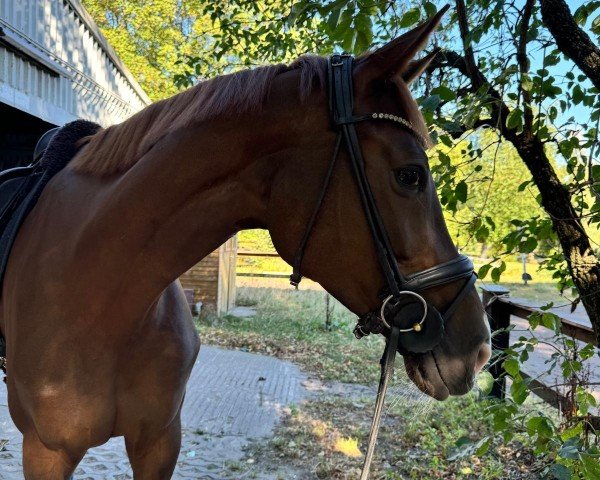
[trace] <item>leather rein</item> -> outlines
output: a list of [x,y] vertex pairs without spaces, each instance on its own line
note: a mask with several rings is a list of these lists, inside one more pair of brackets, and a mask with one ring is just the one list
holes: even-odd
[[[413,134],[425,149],[427,142],[407,120],[393,114],[377,113],[355,116],[353,112],[354,102],[352,75],[354,59],[350,54],[331,55],[328,64],[328,89],[329,105],[332,128],[338,132],[332,157],[325,175],[317,201],[295,255],[290,283],[297,288],[301,280],[301,263],[312,231],[316,222],[330,184],[337,158],[343,143],[347,151],[365,215],[375,246],[379,263],[385,279],[386,287],[382,295],[382,305],[378,311],[368,313],[360,317],[354,331],[356,339],[373,333],[383,333],[386,337],[386,345],[381,362],[381,372],[375,409],[369,437],[367,450],[360,479],[367,480],[376,442],[388,383],[392,376],[396,352],[424,353],[433,350],[440,342],[444,334],[444,326],[476,280],[472,262],[466,255],[460,255],[449,261],[410,275],[403,275],[399,268],[390,240],[368,179],[355,124],[366,121],[384,121],[393,122]],[[461,280],[463,285],[442,315],[417,292]]]

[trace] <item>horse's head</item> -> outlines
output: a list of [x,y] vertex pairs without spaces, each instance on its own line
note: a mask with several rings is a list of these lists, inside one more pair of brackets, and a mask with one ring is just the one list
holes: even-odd
[[[441,15],[437,16],[381,48],[356,60],[352,71],[355,117],[381,111],[389,121],[365,120],[356,124],[357,139],[364,161],[366,176],[389,241],[392,261],[404,277],[456,259],[458,254],[446,228],[425,150],[428,140],[426,127],[407,86],[426,68],[432,56],[417,61],[413,60],[437,25]],[[359,316],[380,311],[383,291],[390,290],[376,245],[382,241],[373,234],[359,190],[360,181],[355,171],[346,138],[342,136],[339,154],[328,187],[323,188],[336,143],[336,135],[341,127],[331,129],[328,102],[332,93],[325,90],[311,95],[298,115],[296,136],[301,147],[290,150],[289,161],[283,163],[273,184],[269,209],[269,227],[275,246],[286,260],[293,263],[321,193],[325,192],[313,226],[308,233],[301,268],[302,274],[317,281],[341,302]],[[446,283],[429,285],[418,292],[430,305],[443,314],[464,287],[464,293],[445,322],[445,333],[430,351],[418,353],[403,350],[408,373],[420,389],[439,400],[451,394],[463,394],[472,388],[474,376],[490,358],[489,331],[476,290],[464,275],[458,281],[446,274]]]

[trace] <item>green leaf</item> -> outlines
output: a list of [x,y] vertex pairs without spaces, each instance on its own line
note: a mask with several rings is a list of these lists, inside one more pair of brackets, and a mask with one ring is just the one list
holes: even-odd
[[578,421],[573,427],[563,430],[560,437],[565,443],[571,439],[576,442],[579,442],[579,437],[583,431],[583,423]]
[[561,154],[568,160],[572,155],[574,149],[574,145],[568,140],[566,140],[559,143],[559,149]]
[[492,265],[488,263],[480,267],[478,271],[477,275],[480,280],[482,280],[485,278],[489,271],[492,267]]
[[546,478],[551,478],[554,480],[572,480],[572,473],[570,469],[566,466],[562,464],[554,463],[549,467],[548,472],[549,476]]
[[498,267],[494,267],[491,272],[491,277],[493,282],[498,283],[502,274],[506,269],[506,263],[502,260],[500,264]]
[[583,91],[579,85],[575,85],[572,92],[572,99],[575,104],[580,104],[583,100],[585,95]]
[[593,20],[591,27],[592,32],[596,34],[596,35],[600,35],[600,15]]
[[570,444],[564,444],[560,449],[558,452],[558,456],[562,458],[571,459],[578,459],[579,455],[579,450],[576,445]]
[[439,135],[439,139],[442,144],[450,148],[453,146],[452,137],[451,139],[450,135],[444,134],[443,135]]
[[544,62],[544,66],[552,66],[556,65],[560,62],[560,58],[558,54],[550,54],[545,57]]
[[477,377],[477,385],[482,394],[485,396],[489,395],[493,387],[494,383],[494,379],[492,375],[489,371],[482,371]]
[[504,361],[503,366],[504,370],[510,375],[515,378],[519,373],[520,369],[519,363],[516,359],[510,358],[509,358]]
[[554,98],[562,93],[562,89],[557,85],[555,85],[555,77],[550,77],[544,81],[542,85],[542,93],[551,98]]
[[451,451],[446,460],[453,461],[471,455],[473,451],[473,443],[469,437],[463,436],[458,439],[455,443],[455,447]]
[[528,320],[530,325],[532,329],[536,329],[541,323],[541,314],[538,312],[533,312],[533,313],[529,315]]
[[486,226],[481,226],[475,233],[475,237],[478,243],[485,243],[488,238],[489,238],[490,232],[488,227]]
[[327,20],[327,25],[329,28],[331,32],[335,32],[339,22],[341,14],[343,9],[340,7],[341,8],[337,8],[333,9],[329,16]]
[[448,87],[443,85],[442,85],[432,89],[431,93],[433,94],[437,94],[442,100],[446,101],[450,101],[456,98],[455,92]]
[[580,357],[584,360],[586,360],[593,357],[595,353],[595,348],[593,344],[588,344],[583,348],[581,349],[579,353]]
[[530,253],[534,251],[538,244],[538,243],[535,237],[530,236],[523,242],[519,245],[519,252],[522,253]]
[[342,41],[346,38],[349,32],[353,33],[351,27],[353,19],[352,13],[350,9],[344,9],[339,20],[335,29],[332,33],[332,40]]
[[455,190],[455,195],[458,201],[465,203],[467,200],[468,191],[468,187],[465,181],[461,181],[456,185]]
[[589,16],[596,10],[600,7],[600,1],[590,1],[585,3],[576,10],[573,16],[576,22],[581,25],[585,25],[587,21]]
[[547,328],[556,332],[559,332],[561,324],[560,319],[557,315],[548,312],[541,314],[541,324]]
[[373,34],[372,33],[372,23],[370,15],[360,14],[355,19],[354,24],[359,33],[362,33],[367,40],[369,40],[369,44],[366,45],[366,47],[370,47],[370,42],[372,39]]
[[596,455],[581,453],[580,456],[584,473],[587,475],[586,478],[593,479],[600,479],[600,455]]
[[518,192],[522,192],[533,182],[530,180],[526,180],[519,185],[517,189]]
[[400,23],[400,27],[404,28],[409,27],[417,23],[420,19],[421,14],[420,9],[415,7],[415,8],[410,9],[404,14]]
[[554,429],[552,424],[547,417],[541,416],[533,417],[528,420],[526,424],[528,433],[530,436],[537,435],[542,438],[550,438],[554,433]]
[[342,44],[342,48],[347,52],[351,52],[354,50],[356,37],[356,31],[353,29],[347,29],[343,37]]
[[515,108],[508,115],[506,120],[506,124],[507,128],[521,130],[523,126],[523,112],[519,108]]
[[484,437],[475,443],[468,437],[463,436],[456,441],[455,446],[446,460],[452,461],[471,456],[472,455],[482,456],[488,451],[491,440],[490,437]]
[[424,110],[433,111],[439,106],[440,102],[440,96],[435,94],[434,94],[424,99],[426,100],[422,101],[421,106]]
[[486,437],[482,439],[474,446],[476,447],[475,451],[475,455],[479,457],[483,456],[488,451],[490,446],[491,440],[489,437]]
[[428,2],[425,3],[424,7],[426,15],[428,18],[431,17],[437,13],[437,7],[432,3],[428,1]]
[[367,50],[371,45],[373,37],[371,31],[366,32],[356,30],[356,37],[354,50],[358,53]]
[[521,405],[529,395],[529,391],[527,385],[521,380],[514,379],[511,388],[511,394],[515,403]]
[[527,76],[523,76],[521,80],[521,85],[523,90],[526,91],[531,91],[533,87],[533,82],[531,78]]

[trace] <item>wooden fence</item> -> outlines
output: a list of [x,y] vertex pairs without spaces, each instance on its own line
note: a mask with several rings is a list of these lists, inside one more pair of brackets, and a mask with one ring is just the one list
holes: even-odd
[[[561,321],[560,329],[563,334],[576,340],[598,346],[592,327],[586,314],[581,311],[571,312],[569,307],[552,308],[548,310],[542,310],[527,299],[509,297],[509,290],[500,286],[484,286],[482,290],[484,303],[492,332],[492,347],[496,355],[489,370],[495,381],[490,395],[504,399],[506,388],[506,373],[503,368],[503,362],[506,357],[505,350],[511,346],[511,326],[520,331],[518,336],[527,336],[529,326],[528,317],[535,313],[554,313]],[[527,381],[531,391],[546,402],[563,411],[571,404],[565,394],[565,389],[569,387],[562,376],[562,372],[553,374],[548,372],[548,361],[551,357],[552,351],[553,332],[538,326],[535,334],[547,343],[539,346],[522,368],[521,374]],[[600,358],[596,356],[590,360],[592,364],[592,373],[600,373]],[[591,389],[596,399],[600,400],[599,379]],[[600,425],[600,416],[595,416],[592,423]],[[548,346],[545,350],[540,346]],[[560,365],[554,368],[560,370]]]
[[[260,271],[251,271],[241,272],[237,271],[235,276],[244,277],[251,277],[274,278],[289,278],[291,273],[282,272]],[[250,251],[244,250],[238,250],[237,254],[238,258],[243,257],[264,257],[279,258],[279,254],[275,252]]]

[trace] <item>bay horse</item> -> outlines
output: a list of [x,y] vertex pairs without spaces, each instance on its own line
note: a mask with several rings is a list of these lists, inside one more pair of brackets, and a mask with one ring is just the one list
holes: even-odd
[[[201,345],[178,277],[235,233],[250,228],[268,229],[278,252],[290,265],[314,207],[336,138],[329,119],[325,58],[304,55],[288,66],[274,65],[215,78],[150,106],[126,121],[88,137],[75,157],[49,183],[18,233],[6,270],[0,308],[0,330],[7,343],[7,384],[10,414],[23,436],[23,466],[26,480],[68,479],[88,449],[116,436],[123,436],[135,479],[166,479],[172,476],[181,443],[180,413],[187,380]],[[407,275],[455,259],[458,253],[447,231],[421,139],[429,141],[428,131],[407,86],[425,69],[432,56],[413,61],[440,20],[440,15],[355,61],[353,76],[356,112],[387,112],[413,126],[411,131],[391,122],[357,124],[366,171],[399,268]],[[346,153],[342,149],[304,254],[301,273],[316,281],[356,315],[378,310],[385,283]],[[490,357],[489,332],[477,293],[471,284],[446,326],[442,341],[430,352],[404,354],[407,372],[420,389],[438,400],[469,391],[475,374]],[[427,289],[423,296],[442,311],[462,286],[453,282]]]

